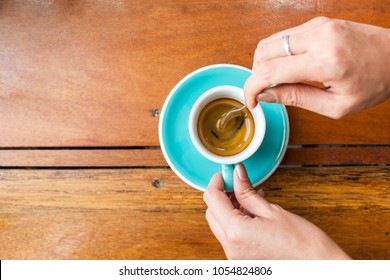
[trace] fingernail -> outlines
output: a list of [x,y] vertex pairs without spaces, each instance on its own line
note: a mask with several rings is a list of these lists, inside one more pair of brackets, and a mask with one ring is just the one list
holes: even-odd
[[268,90],[265,92],[263,92],[259,94],[256,98],[257,101],[260,102],[276,103],[277,101],[276,95],[271,91],[273,90]]
[[235,169],[239,178],[239,179],[244,180],[248,180],[248,176],[245,168],[243,164],[241,163],[237,164],[237,165]]

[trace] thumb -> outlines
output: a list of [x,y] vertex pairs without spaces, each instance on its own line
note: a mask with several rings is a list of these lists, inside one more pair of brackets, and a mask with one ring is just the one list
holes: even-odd
[[264,216],[264,213],[269,211],[270,207],[270,203],[267,201],[259,194],[256,191],[253,187],[248,176],[245,168],[243,164],[239,163],[236,167],[234,173],[234,192],[237,200],[243,208],[249,212],[257,216]]
[[267,89],[256,97],[256,100],[260,102],[278,103],[290,106],[299,107],[328,117],[337,118],[338,109],[340,104],[335,97],[335,94],[311,85],[303,84],[283,84]]

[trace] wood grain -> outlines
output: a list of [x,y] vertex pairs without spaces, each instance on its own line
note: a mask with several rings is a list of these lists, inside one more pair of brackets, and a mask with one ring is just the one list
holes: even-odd
[[[204,218],[205,206],[202,200],[202,193],[186,185],[168,169],[101,169],[97,170],[0,170],[0,259],[225,259],[224,253],[216,239],[212,235]],[[331,236],[353,257],[359,259],[390,259],[390,212],[389,167],[353,167],[347,168],[279,168],[274,175],[263,184],[267,199],[314,222]],[[155,180],[160,180],[163,187],[155,188],[151,183]]]
[[[254,50],[259,40],[278,31],[300,24],[316,16],[323,15],[390,27],[388,12],[390,5],[388,1],[363,1],[359,0],[339,1],[330,0],[316,1],[190,1],[113,1],[109,0],[9,1],[0,1],[0,147],[117,146],[155,146],[159,144],[157,134],[158,119],[152,116],[151,109],[161,108],[169,92],[180,79],[197,68],[214,63],[230,63],[251,67]],[[299,109],[289,109],[291,125],[291,144],[388,144],[390,137],[389,124],[390,102],[381,106],[341,121],[330,120]]]
[[[177,82],[187,74],[203,66],[219,63],[231,63],[251,68],[255,48],[259,40],[281,30],[298,25],[320,14],[390,28],[390,1],[369,1],[355,0],[281,1],[159,0],[155,1],[75,0],[42,1],[0,0],[0,168],[0,231],[0,259],[225,259],[224,252],[205,221],[205,208],[201,193],[182,182],[169,168],[159,149],[157,130],[159,118],[153,116],[152,109],[161,109],[168,94]],[[290,145],[281,167],[261,186],[266,192],[268,200],[304,217],[318,225],[355,259],[390,259],[390,152],[390,100],[383,104],[359,114],[336,121],[296,108],[288,108],[291,130]],[[374,165],[355,167],[295,167],[304,165]],[[326,144],[316,148],[295,146],[301,144]],[[365,144],[355,148],[349,144]]]
[[309,148],[305,147],[301,148],[299,147],[287,149],[285,157],[283,159],[282,164],[287,165],[367,165],[390,164],[390,147],[335,147],[317,147]]
[[0,150],[0,166],[3,167],[139,167],[143,166],[152,167],[157,167],[168,166],[168,165],[161,151],[156,149],[149,150],[147,149],[78,149],[71,150],[57,149],[52,150],[52,149],[47,150],[43,149],[33,150],[15,150]]
[[[160,149],[155,148],[151,149],[123,149],[119,148],[111,149],[25,149],[16,149],[0,150],[0,167],[139,167],[143,166],[148,167],[163,167],[168,165]],[[367,165],[390,164],[390,147],[315,147],[311,148],[303,147],[288,148],[285,156],[281,164],[284,165]]]

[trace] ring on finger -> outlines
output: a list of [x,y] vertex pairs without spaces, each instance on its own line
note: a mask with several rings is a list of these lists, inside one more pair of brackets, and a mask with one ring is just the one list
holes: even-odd
[[292,53],[290,48],[289,39],[289,34],[288,36],[287,34],[282,36],[282,42],[285,52],[290,56],[292,56]]

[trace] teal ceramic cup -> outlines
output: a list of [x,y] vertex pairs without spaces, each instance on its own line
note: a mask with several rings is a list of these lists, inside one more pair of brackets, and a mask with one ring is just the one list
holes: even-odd
[[203,93],[196,101],[192,107],[190,112],[188,126],[190,137],[193,144],[198,151],[200,153],[206,158],[221,165],[222,176],[225,186],[225,191],[229,192],[233,192],[233,175],[235,164],[242,162],[252,156],[259,148],[264,138],[266,127],[265,117],[262,109],[259,105],[250,111],[254,120],[254,135],[251,142],[244,150],[237,154],[230,156],[223,156],[217,155],[208,150],[202,143],[199,138],[197,130],[198,119],[201,111],[207,104],[217,99],[224,98],[228,98],[236,100],[243,104],[245,104],[243,89],[238,87],[232,86],[225,85],[212,88]]

